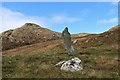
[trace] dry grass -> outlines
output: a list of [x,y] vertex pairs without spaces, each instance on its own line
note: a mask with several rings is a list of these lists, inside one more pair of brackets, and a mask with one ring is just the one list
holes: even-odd
[[[74,56],[68,56],[66,51],[64,50],[66,49],[61,49],[58,47],[57,47],[53,49],[48,51],[40,52],[32,52],[28,54],[19,54],[12,56],[3,56],[3,77],[6,78],[26,78],[26,77],[29,78],[118,78],[118,61],[116,59],[118,55],[116,54],[118,54],[117,50],[114,50],[114,53],[109,52],[108,54],[104,54],[102,50],[97,51],[97,49],[91,50],[92,49],[87,49],[85,54],[83,51],[83,54],[77,53],[76,56],[80,58],[82,60],[84,67],[85,68],[81,71],[75,72],[68,72],[62,71],[58,68],[60,67],[55,67],[55,64],[62,60],[67,60],[73,57]],[[96,53],[96,52],[100,52],[101,53]]]
[[59,61],[71,59],[74,56],[69,56],[61,40],[46,41],[46,42],[34,44],[27,46],[20,47],[6,51],[3,52],[3,66],[2,64],[3,72],[3,78],[119,78],[118,70],[119,66],[118,63],[120,60],[118,59],[118,55],[120,52],[118,52],[118,32],[116,31],[111,31],[103,33],[96,35],[89,35],[85,36],[85,39],[87,40],[81,40],[81,38],[76,38],[79,40],[72,46],[74,46],[77,54],[76,53],[76,57],[80,58],[84,67],[85,68],[81,71],[75,72],[71,72],[61,71],[59,67],[55,67],[55,64],[59,62]]

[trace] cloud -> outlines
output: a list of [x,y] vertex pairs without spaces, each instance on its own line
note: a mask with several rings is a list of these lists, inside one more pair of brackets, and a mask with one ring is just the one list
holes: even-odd
[[51,22],[52,21],[56,23],[63,22],[61,23],[71,22],[75,22],[79,20],[80,19],[74,18],[71,17],[71,18],[64,16],[55,16],[51,18]]
[[118,18],[114,17],[115,18],[107,19],[99,20],[98,19],[97,24],[105,24],[114,23],[118,23]]
[[118,2],[111,2],[110,5],[113,6],[118,6]]
[[35,23],[42,25],[44,25],[44,21],[43,23],[38,17],[31,16],[27,16],[19,12],[16,12],[4,7],[2,7],[2,14],[0,16],[1,21],[2,19],[2,24],[0,24],[2,27],[1,29],[0,27],[0,32],[7,30],[12,29],[19,27],[28,22]]
[[78,18],[63,16],[65,15],[59,15],[51,17],[43,17],[39,16],[41,17],[35,16],[29,16],[22,13],[21,12],[13,11],[8,8],[2,7],[2,14],[0,16],[1,21],[2,19],[2,23],[0,24],[2,27],[1,29],[0,27],[0,32],[5,31],[10,29],[14,29],[19,27],[26,23],[35,23],[43,27],[47,27],[47,29],[50,25],[54,24],[69,23],[78,21],[79,19]]

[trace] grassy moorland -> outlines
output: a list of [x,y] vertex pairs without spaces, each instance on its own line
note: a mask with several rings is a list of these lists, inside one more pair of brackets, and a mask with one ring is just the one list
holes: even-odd
[[[60,61],[70,59],[75,56],[70,56],[69,56],[63,44],[62,40],[56,40],[48,41],[40,43],[33,44],[15,48],[9,50],[3,51],[2,60],[2,74],[3,78],[119,78],[118,70],[119,66],[118,61],[119,63],[120,59],[118,59],[118,56],[120,52],[118,52],[119,47],[118,46],[118,35],[117,29],[99,34],[89,35],[82,37],[78,37],[73,40],[77,40],[77,41],[73,43],[73,45],[76,51],[76,57],[80,58],[84,67],[84,69],[80,71],[74,72],[70,72],[62,71],[61,72],[60,67],[57,67],[54,65]],[[120,31],[120,26],[119,29]]]
[[99,47],[92,47],[84,50],[85,51],[80,51],[83,49],[78,48],[77,50],[77,54],[75,56],[79,57],[82,61],[83,66],[84,64],[84,68],[82,71],[74,72],[68,72],[62,71],[58,68],[60,67],[56,67],[55,64],[62,60],[67,60],[73,57],[74,56],[68,56],[68,55],[65,49],[61,49],[57,47],[51,50],[40,52],[21,53],[19,53],[15,54],[17,55],[11,56],[3,56],[3,77],[6,78],[42,78],[92,78],[118,78],[118,50],[116,49],[103,49]]

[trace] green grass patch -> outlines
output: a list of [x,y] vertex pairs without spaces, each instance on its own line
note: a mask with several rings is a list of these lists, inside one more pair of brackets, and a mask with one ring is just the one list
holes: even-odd
[[109,51],[110,52],[106,54],[104,53],[108,51],[107,50],[100,49],[96,47],[96,48],[94,47],[87,49],[81,52],[84,54],[80,54],[80,49],[77,53],[76,56],[80,58],[82,61],[82,65],[83,63],[84,68],[82,71],[72,72],[61,71],[60,68],[54,65],[60,61],[64,60],[68,60],[74,57],[68,55],[66,50],[64,49],[55,49],[47,51],[41,52],[32,52],[28,54],[19,54],[12,57],[13,56],[3,56],[3,66],[2,64],[3,72],[3,78],[118,78],[118,69],[117,61],[116,61],[113,59],[117,57],[117,52],[118,51],[114,50]]

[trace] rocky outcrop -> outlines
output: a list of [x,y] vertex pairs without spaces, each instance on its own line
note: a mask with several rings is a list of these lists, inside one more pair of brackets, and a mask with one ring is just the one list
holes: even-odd
[[70,72],[78,71],[83,69],[83,66],[80,59],[76,57],[74,58],[70,59],[72,60],[65,61],[61,61],[55,65],[57,66],[61,66],[61,68],[59,69],[66,71],[72,71]]

